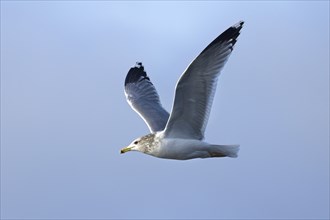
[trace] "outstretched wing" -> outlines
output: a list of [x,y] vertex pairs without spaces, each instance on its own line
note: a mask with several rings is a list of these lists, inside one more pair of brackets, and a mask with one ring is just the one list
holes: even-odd
[[125,82],[125,93],[127,101],[132,108],[132,109],[136,111],[145,122],[148,126],[151,132],[162,131],[165,127],[169,117],[169,113],[162,107],[160,101],[157,91],[144,70],[142,63],[137,63],[137,66],[130,69],[126,77]]
[[176,86],[175,98],[171,114],[165,129],[165,137],[196,139],[200,140],[204,138],[204,133],[208,120],[217,84],[218,77],[232,51],[244,22],[242,21],[229,28],[220,35],[203,50],[188,67],[183,73]]

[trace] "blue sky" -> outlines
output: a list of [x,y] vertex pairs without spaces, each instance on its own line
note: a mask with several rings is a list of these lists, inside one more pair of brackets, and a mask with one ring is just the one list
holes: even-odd
[[[202,2],[194,1],[172,2],[52,1],[1,1],[1,219],[100,218],[144,218],[285,219],[291,218],[308,219],[329,219],[329,1],[231,2]],[[206,141],[219,144],[241,144],[241,150],[237,159],[199,159],[187,161],[164,160],[137,153],[119,154],[119,150],[136,138],[149,132],[143,121],[126,103],[123,88],[124,79],[130,67],[137,61],[142,61],[148,74],[159,92],[164,107],[170,111],[176,82],[192,59],[223,31],[240,20],[246,22],[235,48],[220,77],[206,133]]]

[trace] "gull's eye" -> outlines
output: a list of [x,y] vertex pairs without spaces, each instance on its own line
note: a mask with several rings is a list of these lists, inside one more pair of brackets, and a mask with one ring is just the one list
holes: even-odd
[[137,143],[138,145],[138,141],[134,141],[135,146]]

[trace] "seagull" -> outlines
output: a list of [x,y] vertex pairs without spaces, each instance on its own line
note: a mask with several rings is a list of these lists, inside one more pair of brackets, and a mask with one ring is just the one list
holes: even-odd
[[205,129],[207,124],[216,88],[218,78],[233,49],[244,23],[245,22],[241,21],[230,27],[209,44],[190,64],[182,74],[176,85],[174,103],[170,114],[162,107],[159,96],[154,86],[147,75],[141,62],[137,62],[135,66],[130,69],[126,77],[124,87],[126,99],[129,104],[146,123],[151,133],[136,139],[127,147],[121,149],[121,153],[125,153],[129,151],[138,151],[156,157],[166,159],[185,160],[197,158],[224,157],[229,157],[236,158],[239,150],[239,145],[223,145],[211,144],[203,141]]

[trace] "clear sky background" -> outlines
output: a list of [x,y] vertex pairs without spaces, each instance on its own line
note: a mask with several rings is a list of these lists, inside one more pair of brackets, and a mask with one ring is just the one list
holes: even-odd
[[[185,218],[286,219],[290,218],[329,219],[329,1],[225,2],[172,2],[52,1],[1,1],[1,219],[72,218]],[[118,151],[137,137],[149,133],[148,128],[126,102],[123,90],[125,76],[136,61],[141,61],[160,95],[164,107],[170,111],[176,82],[189,63],[216,37],[226,29],[241,20],[246,22],[235,48],[220,77],[206,133],[206,140],[211,143],[224,144],[241,144],[238,159],[198,159],[187,161],[165,160],[134,152],[120,155]]]

